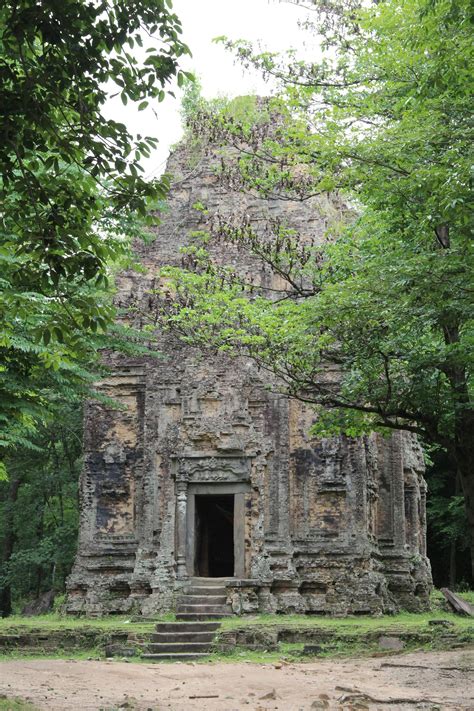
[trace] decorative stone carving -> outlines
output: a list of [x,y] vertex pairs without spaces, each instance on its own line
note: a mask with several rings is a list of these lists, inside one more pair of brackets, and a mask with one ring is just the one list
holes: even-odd
[[247,458],[213,457],[198,457],[180,458],[176,480],[185,480],[190,483],[221,482],[245,482],[250,481],[250,467]]

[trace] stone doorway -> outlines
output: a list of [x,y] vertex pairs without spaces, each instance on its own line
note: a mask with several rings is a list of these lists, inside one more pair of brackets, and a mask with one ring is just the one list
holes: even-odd
[[234,495],[229,494],[225,495],[196,495],[195,500],[195,545],[194,574],[199,577],[233,577],[235,565],[234,560]]
[[246,483],[207,483],[189,484],[187,489],[186,522],[186,563],[187,575],[191,577],[204,577],[245,578],[245,498],[250,486]]

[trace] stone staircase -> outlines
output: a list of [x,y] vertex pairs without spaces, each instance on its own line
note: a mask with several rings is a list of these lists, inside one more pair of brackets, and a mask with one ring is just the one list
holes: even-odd
[[211,650],[212,643],[215,635],[220,626],[220,622],[178,622],[174,623],[157,623],[156,632],[152,634],[152,642],[147,645],[147,650],[141,658],[155,661],[173,660],[178,661],[185,661],[207,657]]
[[215,634],[220,627],[220,622],[214,620],[224,619],[232,616],[232,612],[226,601],[226,591],[224,580],[213,578],[206,579],[200,578],[196,580],[192,580],[178,600],[176,611],[176,622],[170,623],[157,623],[156,632],[152,634],[152,642],[148,644],[142,658],[154,661],[170,660],[183,661],[204,658],[210,653]]
[[191,579],[190,584],[184,590],[182,595],[178,598],[176,610],[176,619],[180,621],[195,621],[227,618],[232,616],[232,612],[226,601],[226,594],[225,579],[213,578],[200,578],[198,579]]

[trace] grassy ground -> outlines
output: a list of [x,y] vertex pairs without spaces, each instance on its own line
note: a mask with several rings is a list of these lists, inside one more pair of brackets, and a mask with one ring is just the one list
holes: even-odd
[[19,699],[0,698],[0,711],[38,711],[37,707],[23,700]]
[[441,619],[452,622],[455,629],[469,629],[474,627],[474,619],[441,610],[422,613],[401,613],[396,615],[375,617],[365,616],[359,616],[340,618],[315,617],[302,615],[257,615],[244,618],[240,617],[224,620],[222,624],[222,630],[230,630],[255,625],[315,628],[336,632],[348,632],[356,634],[364,634],[381,630],[391,631],[402,630],[408,632],[427,627],[430,621]]
[[[471,628],[474,624],[474,618],[465,617],[440,609],[428,612],[416,613],[403,612],[399,614],[374,617],[368,616],[351,616],[339,618],[305,615],[261,615],[237,616],[222,621],[221,630],[232,630],[249,626],[275,626],[316,628],[338,632],[346,631],[363,634],[384,628],[388,630],[401,629],[408,631],[417,629],[428,624],[430,620],[442,619],[452,622],[456,628]],[[172,615],[158,616],[149,622],[131,622],[130,617],[116,616],[109,618],[67,618],[55,613],[34,617],[13,616],[0,620],[0,635],[17,632],[65,630],[76,631],[91,629],[106,632],[149,632],[153,630],[156,623],[175,620]]]
[[[422,613],[402,613],[395,615],[377,616],[352,616],[341,618],[307,615],[251,615],[242,617],[236,616],[222,622],[222,630],[233,629],[248,625],[277,625],[314,627],[337,630],[349,628],[363,632],[368,632],[379,628],[402,627],[408,630],[427,624],[429,620],[441,618],[452,621],[456,626],[467,627],[474,625],[473,618],[463,617],[447,611],[444,597],[436,589],[431,596],[431,611]],[[64,616],[57,612],[35,617],[27,617],[16,615],[0,619],[0,634],[18,630],[38,629],[43,630],[80,630],[85,628],[101,630],[105,632],[124,631],[130,628],[137,632],[147,632],[153,629],[155,622],[166,622],[175,620],[173,613],[154,617],[152,622],[140,622],[132,621],[130,616],[115,616],[89,618]],[[474,591],[461,593],[461,597],[474,606]]]
[[[222,630],[229,630],[255,625],[316,628],[338,631],[353,631],[359,633],[364,633],[381,629],[403,629],[407,631],[428,625],[430,620],[443,619],[451,622],[458,628],[471,628],[474,624],[474,619],[438,609],[434,611],[421,613],[412,613],[404,612],[399,614],[374,617],[366,616],[351,616],[340,618],[304,615],[253,615],[222,620]],[[129,617],[115,616],[111,618],[89,618],[69,619],[56,614],[27,618],[15,616],[0,620],[0,634],[7,634],[15,631],[42,630],[72,630],[96,629],[106,632],[123,632],[128,630],[139,633],[152,631],[157,622],[174,620],[172,616],[154,618],[153,622],[131,622]]]
[[[95,629],[106,632],[125,631],[129,628],[138,632],[151,630],[155,622],[132,622],[130,616],[120,616],[116,615],[109,617],[98,618],[74,617],[64,616],[58,613],[51,613],[45,615],[30,617],[16,615],[5,618],[0,618],[0,634],[10,632],[14,630],[29,630],[33,629],[46,631],[51,630],[72,630]],[[168,614],[156,618],[156,622],[161,621],[174,621],[174,615]]]
[[[404,628],[398,628],[395,633],[384,627],[377,629],[377,634],[369,638],[363,633],[357,634],[353,629],[349,635],[343,634],[335,634],[319,644],[313,645],[311,640],[307,641],[309,645],[315,651],[305,650],[305,642],[280,642],[277,649],[267,650],[263,649],[253,650],[242,647],[235,647],[228,652],[214,652],[211,656],[210,660],[218,662],[243,662],[266,663],[314,661],[313,659],[382,656],[419,651],[440,651],[460,647],[472,648],[474,644],[474,628],[472,624],[470,630],[462,631],[449,628],[449,639],[443,636],[441,631],[435,632],[426,628],[415,629],[416,634],[406,639]],[[403,640],[404,646],[401,651],[392,651],[381,649],[378,639],[383,636],[396,636]]]
[[[474,618],[460,616],[447,611],[443,596],[437,590],[432,596],[432,611],[422,613],[401,613],[396,615],[375,617],[361,616],[338,618],[304,615],[259,615],[233,618],[223,621],[221,629],[223,634],[246,628],[257,627],[270,630],[283,627],[287,630],[297,630],[314,631],[316,639],[318,631],[324,639],[317,656],[338,656],[374,654],[378,651],[377,637],[381,635],[400,635],[407,640],[405,650],[443,648],[445,633],[455,635],[452,639],[463,644],[474,643]],[[109,635],[127,632],[136,634],[152,632],[155,622],[132,622],[130,617],[115,616],[104,618],[69,618],[56,613],[37,617],[28,618],[17,616],[0,620],[0,635],[58,632],[71,633],[71,637],[92,630],[100,631],[101,637],[92,643],[100,646],[85,648],[84,642],[77,644],[77,648],[47,650],[40,647],[25,650],[15,649],[5,650],[0,656],[11,659],[17,657],[26,658],[104,659],[102,642]],[[221,661],[277,662],[282,659],[300,659],[304,644],[280,642],[277,650],[271,651],[234,648],[228,653],[214,653],[210,660]],[[450,623],[449,627],[433,627],[429,621],[444,619]],[[474,592],[461,594],[463,598],[474,605]],[[156,617],[156,621],[169,621],[173,619],[172,615]]]

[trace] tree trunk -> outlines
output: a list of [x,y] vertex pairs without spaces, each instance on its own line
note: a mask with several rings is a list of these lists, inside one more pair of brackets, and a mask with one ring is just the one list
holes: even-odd
[[[454,363],[446,364],[444,370],[452,389],[454,409],[454,443],[452,452],[457,465],[457,475],[461,484],[467,514],[471,557],[471,578],[474,583],[474,412],[472,404],[467,372],[464,365]],[[448,322],[442,325],[445,343],[448,346],[458,345],[460,341],[460,325],[453,316],[449,315]],[[443,235],[447,241],[446,246],[449,246],[449,231]]]
[[455,451],[459,480],[461,484],[466,509],[470,544],[471,564],[471,582],[474,582],[474,412],[470,411],[466,411],[460,415],[456,424],[456,451]]
[[[43,564],[36,565],[36,577],[35,584],[36,598],[39,598],[41,593],[41,586],[43,581],[44,575]],[[39,523],[36,529],[36,536],[39,543],[42,541],[44,533],[43,519],[45,510],[46,504],[44,504],[42,509],[41,516]]]
[[453,538],[450,543],[449,558],[449,586],[450,590],[455,589],[457,573],[456,566],[456,548],[457,540]]
[[[458,537],[452,539],[450,544],[449,563],[449,586],[451,590],[454,590],[456,585],[457,579],[457,551]],[[455,488],[454,493],[456,497],[461,493],[461,488],[459,474],[456,472]]]
[[[7,499],[5,503],[5,514],[3,524],[5,532],[2,553],[2,565],[8,562],[13,552],[16,538],[14,528],[14,506],[17,500],[21,482],[21,477],[11,479]],[[12,612],[12,596],[11,585],[6,582],[0,589],[0,616],[5,617],[9,616]]]
[[474,477],[472,473],[463,472],[461,468],[459,469],[462,485],[465,504],[468,522],[468,527],[470,544],[471,566],[471,585],[474,580]]

